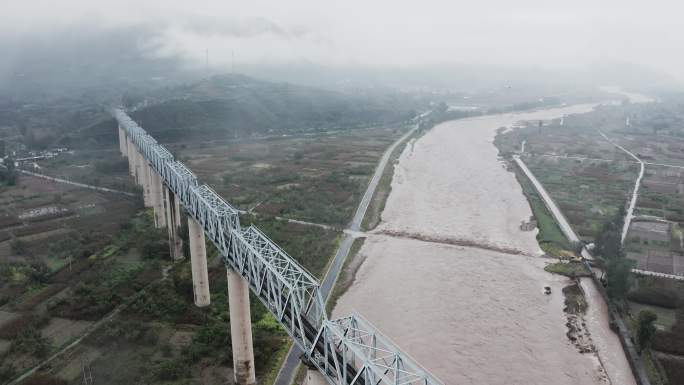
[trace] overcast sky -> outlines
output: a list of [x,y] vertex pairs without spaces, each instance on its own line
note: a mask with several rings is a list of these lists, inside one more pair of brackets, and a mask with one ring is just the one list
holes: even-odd
[[215,65],[229,65],[233,51],[239,63],[285,63],[295,61],[337,66],[406,67],[453,63],[464,64],[496,64],[553,68],[587,66],[603,62],[626,62],[645,65],[684,80],[684,26],[681,21],[684,8],[681,1],[583,0],[505,0],[449,1],[354,0],[334,1],[318,0],[242,1],[172,0],[146,1],[124,0],[4,0],[0,17],[0,33],[10,36],[25,34],[44,34],[47,38],[57,30],[85,24],[106,27],[151,24],[160,32],[153,51],[158,55],[181,55],[204,63],[205,48],[209,49],[210,62]]

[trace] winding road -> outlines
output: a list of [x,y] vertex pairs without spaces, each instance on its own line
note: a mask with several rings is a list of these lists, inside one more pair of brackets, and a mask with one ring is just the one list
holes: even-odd
[[599,131],[600,135],[607,141],[617,148],[621,150],[637,161],[640,165],[640,171],[638,176],[635,182],[635,185],[627,212],[625,216],[623,227],[621,235],[621,243],[624,243],[629,227],[634,216],[633,214],[635,206],[637,201],[640,185],[644,175],[645,163],[638,157],[633,153],[626,149],[622,146],[614,142],[607,137],[603,132]]

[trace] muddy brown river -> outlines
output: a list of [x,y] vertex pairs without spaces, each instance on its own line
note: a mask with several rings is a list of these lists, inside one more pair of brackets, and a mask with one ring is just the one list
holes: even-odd
[[[497,129],[524,120],[548,119],[591,110],[594,105],[579,105],[533,112],[489,116],[441,123],[405,149],[395,170],[391,192],[382,215],[383,222],[368,238],[359,253],[366,257],[352,286],[339,301],[333,313],[337,315],[355,311],[364,316],[431,372],[448,384],[532,385],[595,384],[632,385],[634,380],[616,336],[609,330],[604,306],[599,295],[582,284],[589,295],[588,327],[599,352],[581,354],[566,336],[562,289],[568,279],[546,273],[542,268],[550,261],[542,256],[533,231],[520,231],[520,224],[533,214],[514,175],[503,167],[493,142]],[[552,287],[552,295],[544,295],[543,286]],[[464,242],[475,247],[455,246]],[[428,242],[419,239],[440,240]]]

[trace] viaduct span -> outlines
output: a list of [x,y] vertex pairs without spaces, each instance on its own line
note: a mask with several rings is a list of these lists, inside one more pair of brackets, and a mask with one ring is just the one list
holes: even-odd
[[324,301],[319,291],[320,282],[253,225],[245,228],[240,225],[239,212],[206,184],[201,184],[193,173],[127,115],[125,111],[117,108],[111,112],[118,123],[119,146],[122,156],[127,157],[131,175],[142,188],[145,206],[154,208],[155,227],[168,229],[171,254],[174,259],[183,259],[181,238],[179,234],[182,207],[188,215],[189,243],[195,306],[209,306],[210,299],[205,240],[207,236],[220,253],[227,271],[232,346],[235,382],[240,385],[256,384],[252,341],[249,296],[249,289],[258,297],[304,353],[302,358],[308,366],[307,383],[311,385],[438,385],[442,384],[356,313],[333,321],[327,318]]

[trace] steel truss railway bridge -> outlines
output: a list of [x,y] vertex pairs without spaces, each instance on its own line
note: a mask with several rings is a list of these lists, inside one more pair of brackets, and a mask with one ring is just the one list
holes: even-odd
[[207,236],[220,253],[227,270],[232,346],[235,382],[241,385],[256,384],[255,376],[250,315],[249,289],[258,297],[304,353],[303,359],[308,366],[307,383],[313,385],[353,385],[437,385],[441,383],[357,314],[333,320],[328,319],[323,299],[319,290],[320,282],[258,229],[253,226],[241,227],[238,211],[206,184],[201,184],[191,170],[175,159],[171,153],[128,116],[124,110],[116,108],[112,113],[117,122],[121,155],[128,158],[130,173],[142,188],[145,206],[154,208],[155,227],[167,227],[172,258],[184,259],[179,231],[181,207],[187,212],[194,297],[196,307],[210,305],[205,240]]

